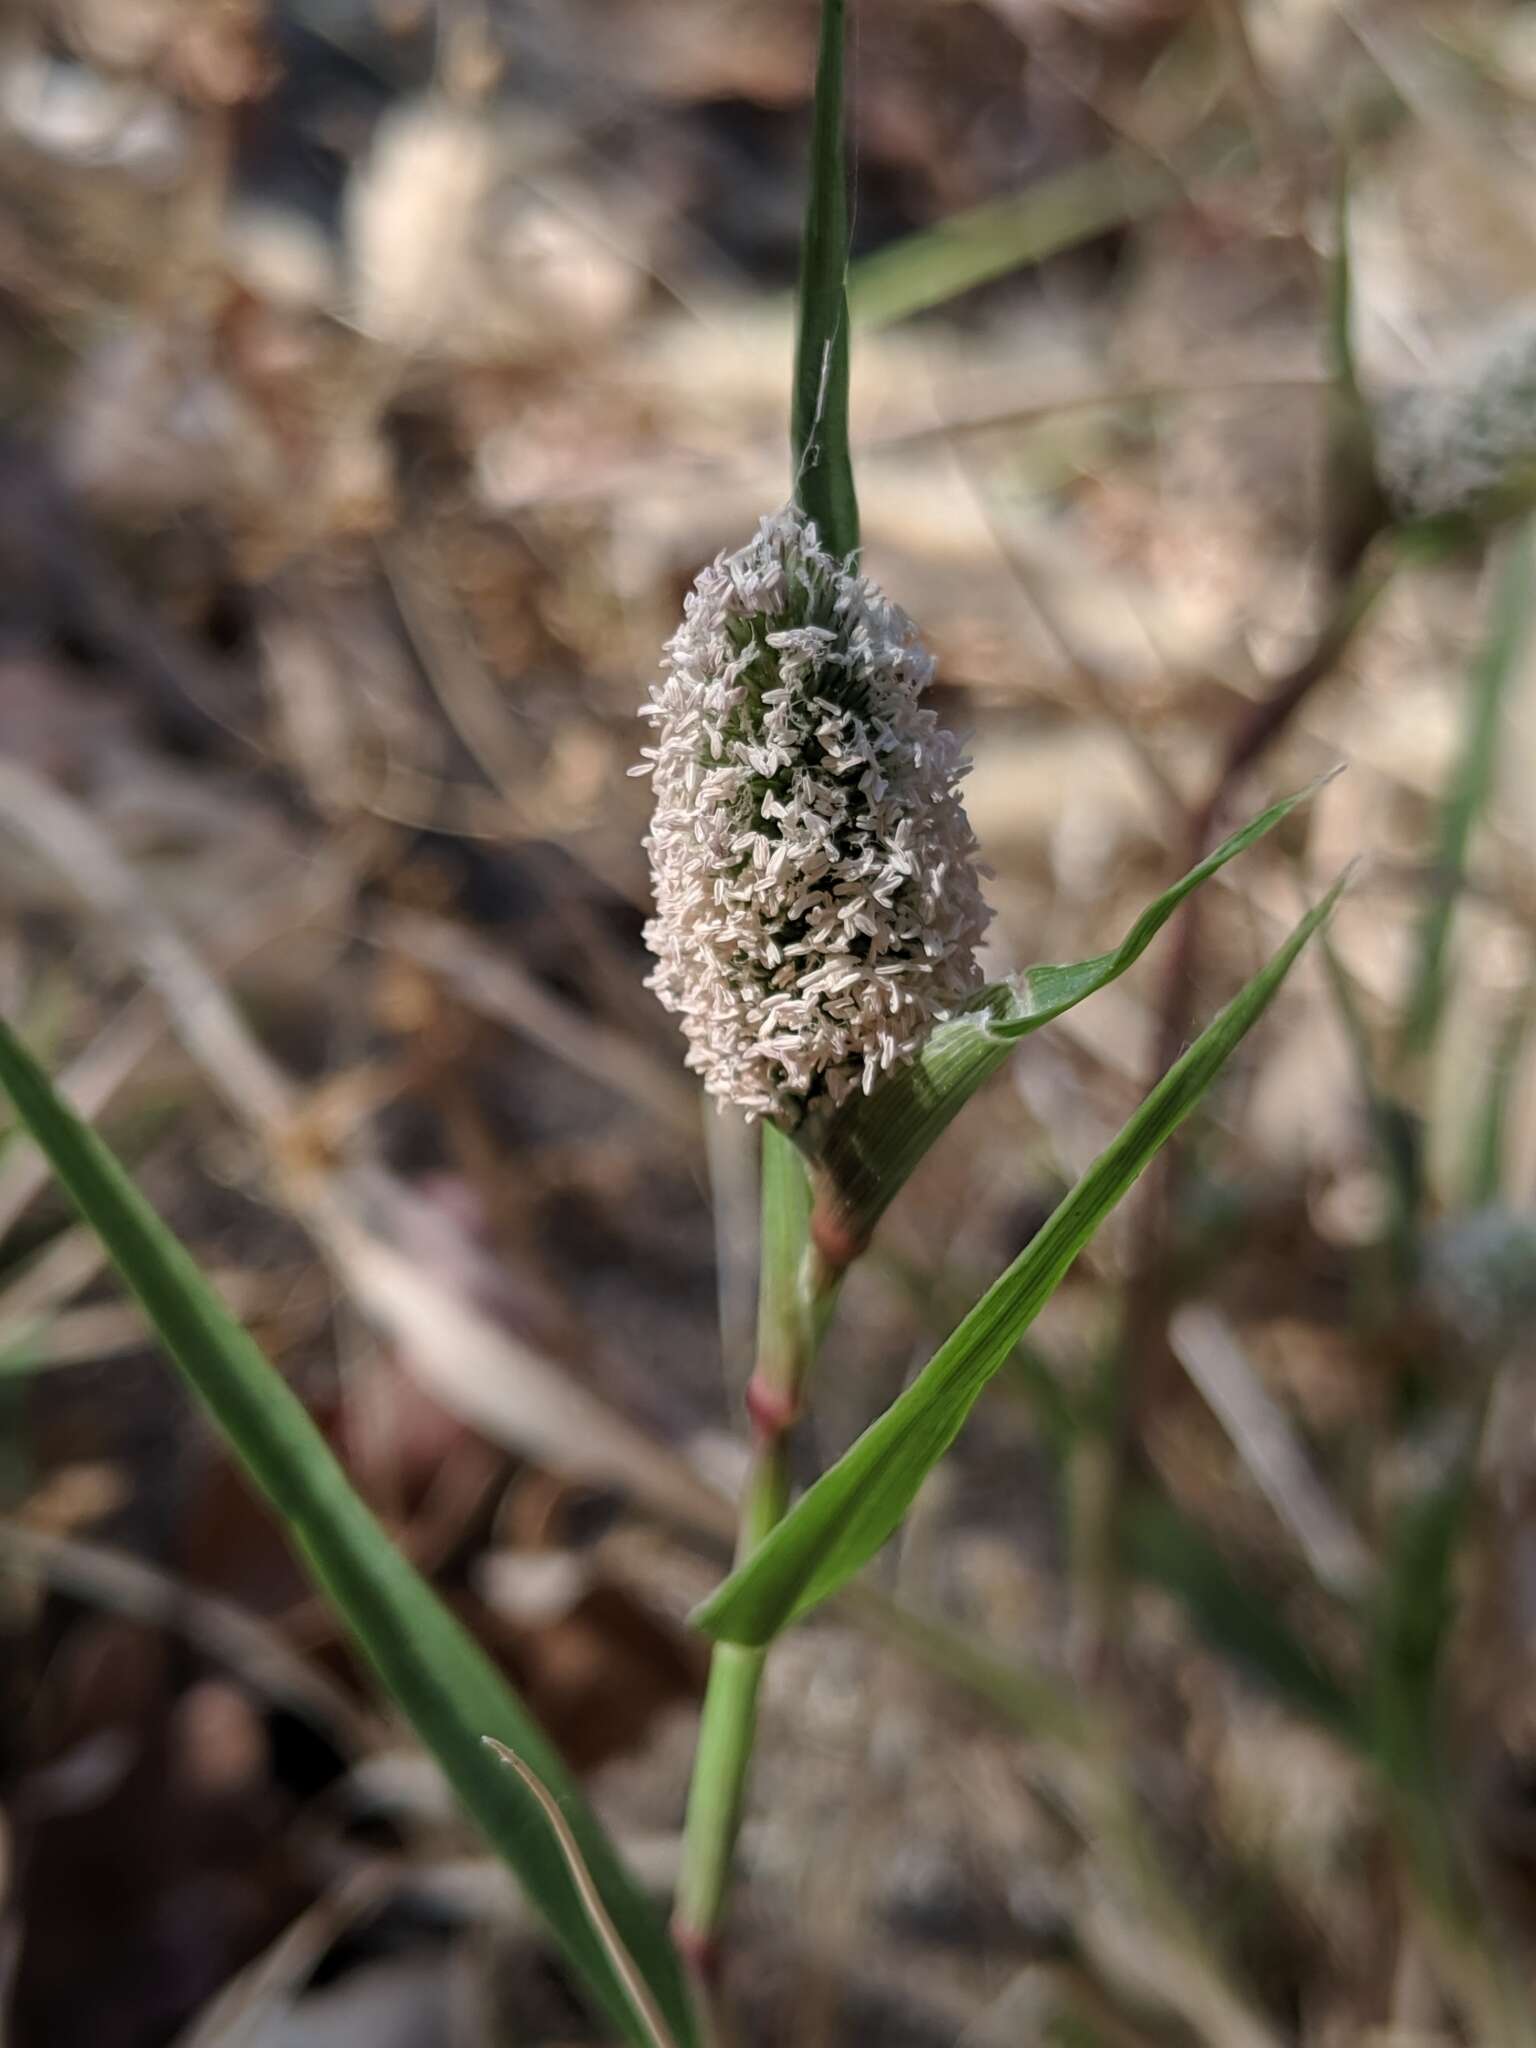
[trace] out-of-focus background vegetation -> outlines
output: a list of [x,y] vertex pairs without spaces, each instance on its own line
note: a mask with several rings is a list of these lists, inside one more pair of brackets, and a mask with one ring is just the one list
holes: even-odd
[[[904,1193],[852,1282],[818,1382],[807,1472],[883,1405],[1126,1114],[1168,1052],[1251,971],[1321,877],[1370,855],[1322,957],[1299,972],[1178,1156],[1126,1205],[1032,1334],[884,1566],[886,1586],[1092,1711],[1186,1904],[1162,1913],[1060,1724],[979,1698],[942,1645],[892,1642],[840,1613],[774,1653],[729,1986],[743,2040],[805,2043],[1208,2042],[1518,2039],[1536,1877],[1534,1111],[1521,1057],[1536,905],[1530,687],[1516,618],[1490,652],[1489,550],[1477,536],[1399,571],[1351,635],[1330,629],[1366,586],[1330,438],[1329,296],[1343,158],[1358,373],[1372,402],[1453,383],[1536,293],[1536,6],[1418,0],[868,0],[852,24],[854,419],[868,565],[939,651],[944,713],[974,736],[968,804],[994,876],[993,970],[1100,950],[1186,865],[1223,767],[1299,673],[1293,712],[1221,795],[1229,820],[1342,759],[1349,770],[1122,982],[1021,1050]],[[817,10],[800,0],[13,0],[0,17],[0,997],[318,1412],[358,1483],[528,1694],[640,1866],[664,1889],[674,1856],[703,1658],[683,1619],[721,1565],[750,1332],[754,1170],[745,1133],[702,1110],[644,979],[638,705],[694,570],[785,497],[789,329]],[[0,1137],[0,1779],[6,2041],[16,2048],[456,2048],[595,2039],[517,1905],[355,1664],[29,1151]],[[1450,865],[1464,870],[1443,953],[1430,944]],[[1242,2010],[1206,1995],[1203,1936]]]

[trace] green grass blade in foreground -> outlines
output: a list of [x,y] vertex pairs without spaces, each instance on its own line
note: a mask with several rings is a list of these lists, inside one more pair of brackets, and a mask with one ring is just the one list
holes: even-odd
[[760,1645],[855,1576],[894,1533],[928,1472],[950,1446],[978,1397],[1114,1205],[1204,1094],[1224,1063],[1267,1006],[1304,944],[1329,913],[1343,880],[1306,916],[1271,960],[1184,1054],[1059,1206],[1032,1242],[968,1315],[909,1388],[813,1486],[747,1562],[696,1612],[697,1623],[724,1640]]
[[1529,520],[1513,535],[1496,583],[1491,626],[1470,681],[1464,742],[1441,806],[1431,899],[1419,931],[1415,976],[1403,1023],[1402,1048],[1408,1056],[1428,1054],[1435,1042],[1448,991],[1448,958],[1450,929],[1473,829],[1490,793],[1497,765],[1499,727],[1503,707],[1524,658],[1536,612],[1536,565],[1532,565],[1536,522]]
[[489,1734],[517,1752],[560,1804],[617,1927],[681,2041],[696,2039],[676,1960],[661,1924],[625,1870],[548,1740],[483,1652],[390,1541],[354,1489],[306,1412],[94,1132],[65,1105],[13,1033],[0,1023],[0,1085],[109,1254],[175,1361],[279,1516],[308,1567],[480,1827],[543,1912],[566,1956],[611,2021],[633,2042],[648,2039],[587,1917],[561,1851],[536,1800],[483,1744]]
[[843,106],[845,0],[823,0],[807,202],[803,226],[791,416],[791,442],[796,474],[794,499],[817,525],[823,545],[836,556],[851,557],[859,547],[859,518],[849,446],[849,325],[846,282],[849,237]]
[[1041,964],[983,991],[961,1014],[936,1028],[914,1061],[889,1076],[868,1096],[855,1094],[823,1122],[805,1125],[796,1136],[817,1167],[818,1197],[831,1217],[855,1243],[866,1241],[883,1211],[958,1111],[1005,1060],[1020,1039],[1043,1027],[1129,970],[1182,902],[1217,871],[1254,844],[1314,794],[1328,776],[1272,806],[1215,849],[1145,909],[1116,949],[1073,964]]

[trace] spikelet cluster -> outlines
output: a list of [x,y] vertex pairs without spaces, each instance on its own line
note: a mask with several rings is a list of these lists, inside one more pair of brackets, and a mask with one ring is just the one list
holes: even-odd
[[815,526],[791,508],[764,519],[750,544],[718,559],[698,577],[642,715],[657,729],[639,770],[653,777],[655,811],[648,839],[656,908],[645,935],[657,962],[648,984],[681,1020],[690,1065],[713,1095],[793,1128],[813,1105],[838,1102],[913,1056],[933,1028],[981,985],[975,952],[989,918],[978,884],[975,840],[956,790],[969,762],[921,699],[934,667],[904,612],[820,548]]

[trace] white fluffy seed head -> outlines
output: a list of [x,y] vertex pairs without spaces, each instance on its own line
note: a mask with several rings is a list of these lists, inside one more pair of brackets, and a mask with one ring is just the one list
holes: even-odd
[[975,840],[956,790],[970,763],[920,699],[934,667],[904,612],[820,548],[815,526],[791,508],[764,519],[753,541],[700,573],[642,715],[657,729],[639,772],[652,774],[656,808],[648,839],[656,906],[645,937],[658,963],[648,983],[682,1022],[689,1064],[714,1095],[793,1128],[815,1102],[836,1103],[912,1057],[933,1028],[981,985],[975,950],[990,916],[979,892]]

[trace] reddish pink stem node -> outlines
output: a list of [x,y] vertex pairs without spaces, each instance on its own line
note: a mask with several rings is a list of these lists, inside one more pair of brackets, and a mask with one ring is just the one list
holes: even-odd
[[746,1387],[745,1406],[753,1427],[760,1439],[771,1442],[785,1434],[797,1422],[800,1412],[799,1403],[792,1397],[764,1382],[755,1373]]
[[868,1238],[857,1235],[841,1217],[817,1204],[810,1219],[810,1235],[817,1252],[833,1272],[840,1273],[853,1263],[866,1248]]
[[675,1918],[670,1926],[673,1945],[688,1974],[705,1985],[714,1986],[720,1977],[722,1954],[720,1942],[716,1935],[704,1932]]

